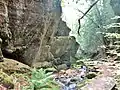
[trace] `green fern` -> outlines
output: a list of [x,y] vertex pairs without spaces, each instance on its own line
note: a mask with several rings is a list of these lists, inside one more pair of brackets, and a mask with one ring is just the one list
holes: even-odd
[[45,70],[41,68],[42,69],[33,69],[31,75],[32,73],[31,78],[30,80],[28,77],[28,79],[31,84],[29,87],[23,87],[22,90],[59,90],[59,87],[55,81],[53,81],[51,75],[53,73],[45,73]]

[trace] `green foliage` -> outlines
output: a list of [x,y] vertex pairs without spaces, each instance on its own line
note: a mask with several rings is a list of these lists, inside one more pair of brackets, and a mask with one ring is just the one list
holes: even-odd
[[52,78],[51,73],[46,73],[44,69],[40,68],[42,69],[33,69],[32,74],[31,72],[32,76],[31,74],[31,79],[30,79],[27,77],[29,81],[31,84],[29,87],[23,87],[22,90],[59,90],[59,87],[56,82],[52,80]]
[[120,38],[120,34],[116,33],[106,33],[106,36],[104,37],[113,38]]
[[[112,24],[110,24],[105,27],[108,31],[108,33],[105,33],[105,36],[109,43],[108,44],[108,48],[109,46],[110,50],[108,49],[106,53],[110,55],[109,56],[113,55],[116,56],[115,60],[119,60],[120,54],[120,50],[119,52],[120,46],[120,40],[119,42],[120,38],[120,30],[119,32],[120,28],[120,23],[110,23]],[[120,16],[115,16],[114,19],[118,19],[116,21],[118,22],[118,20],[120,17]]]
[[13,84],[12,77],[8,75],[1,70],[0,71],[0,84],[13,86]]
[[[108,33],[105,33],[105,37],[110,38],[116,38],[116,39],[120,38],[119,27],[120,29],[120,23],[112,23],[110,24],[105,26],[105,27],[108,31]],[[118,18],[119,20],[120,16],[116,16],[113,18],[111,18],[117,20]],[[112,32],[112,33],[109,32],[113,31]],[[113,30],[112,31],[112,29],[113,29]]]

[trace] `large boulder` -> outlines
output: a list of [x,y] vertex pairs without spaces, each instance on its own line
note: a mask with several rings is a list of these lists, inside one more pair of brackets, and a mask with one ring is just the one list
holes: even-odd
[[[74,41],[74,43],[76,43],[75,40],[73,40],[68,37],[70,29],[68,28],[67,27],[65,23],[60,19],[61,13],[60,0],[55,1],[53,0],[4,0],[0,1],[0,6],[1,10],[0,11],[0,22],[2,22],[2,20],[5,20],[4,25],[0,25],[4,28],[5,34],[3,37],[5,37],[5,35],[9,36],[2,42],[4,43],[7,39],[7,44],[5,45],[3,45],[2,50],[4,56],[8,58],[13,58],[19,61],[35,67],[51,66],[51,61],[52,61],[56,58],[63,56],[68,50],[68,48],[70,48],[72,44],[69,42]],[[3,29],[0,29],[0,33],[2,30]],[[67,36],[65,37],[60,37],[62,36]],[[70,57],[70,55],[67,56]],[[1,39],[1,35],[0,37]]]

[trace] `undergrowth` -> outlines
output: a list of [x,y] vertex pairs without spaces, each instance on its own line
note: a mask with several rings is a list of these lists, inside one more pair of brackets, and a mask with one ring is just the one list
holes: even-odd
[[31,78],[28,78],[26,75],[26,77],[30,83],[30,86],[22,87],[22,90],[60,90],[58,85],[57,84],[52,78],[52,73],[46,73],[44,69],[40,68],[42,69],[36,69],[34,68],[31,73]]

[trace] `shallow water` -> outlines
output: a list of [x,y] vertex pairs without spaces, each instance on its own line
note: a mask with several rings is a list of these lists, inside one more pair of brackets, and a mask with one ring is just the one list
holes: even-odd
[[74,76],[72,76],[66,75],[68,76],[62,75],[55,78],[55,82],[56,80],[61,87],[61,90],[77,90],[77,84],[83,81],[85,76],[86,71],[87,71],[85,66],[82,67],[78,70],[81,72]]

